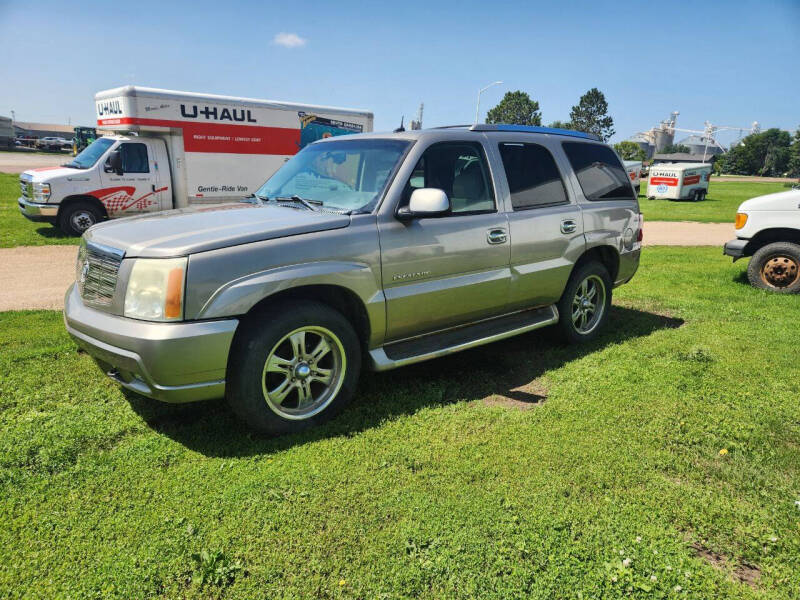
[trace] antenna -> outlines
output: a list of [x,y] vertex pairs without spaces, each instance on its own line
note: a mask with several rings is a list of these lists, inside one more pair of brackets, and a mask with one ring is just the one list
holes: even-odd
[[395,128],[394,133],[403,132],[405,131],[404,122],[404,116],[405,115],[401,116],[401,122],[400,126],[396,129]]

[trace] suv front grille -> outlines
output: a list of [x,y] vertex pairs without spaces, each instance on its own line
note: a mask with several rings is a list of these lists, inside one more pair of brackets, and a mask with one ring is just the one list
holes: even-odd
[[77,266],[77,281],[80,294],[85,302],[97,305],[111,305],[116,287],[118,271],[125,252],[113,248],[89,242],[81,245],[79,250]]

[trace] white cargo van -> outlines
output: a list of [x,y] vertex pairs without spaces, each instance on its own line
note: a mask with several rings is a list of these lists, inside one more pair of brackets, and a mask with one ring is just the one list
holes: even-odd
[[647,195],[647,199],[693,200],[698,201],[704,199],[707,194],[712,169],[712,165],[707,163],[664,163],[651,166],[649,173]]
[[19,176],[22,193],[18,203],[21,213],[31,220],[52,222],[68,233],[78,235],[99,220],[183,207],[197,203],[215,203],[238,200],[251,194],[288,159],[308,143],[332,136],[373,131],[373,113],[363,110],[326,107],[127,86],[100,92],[95,96],[98,129],[105,134],[64,166],[29,170]]

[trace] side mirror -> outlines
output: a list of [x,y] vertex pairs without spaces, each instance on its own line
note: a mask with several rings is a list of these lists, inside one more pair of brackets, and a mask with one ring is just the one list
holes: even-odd
[[119,150],[113,150],[109,156],[104,166],[104,172],[109,173],[114,173],[118,175],[123,175],[122,162],[121,154]]
[[450,203],[446,194],[443,190],[435,188],[421,188],[413,191],[410,198],[408,206],[399,209],[396,216],[402,220],[407,220],[412,218],[435,217],[439,217],[447,214],[450,210]]

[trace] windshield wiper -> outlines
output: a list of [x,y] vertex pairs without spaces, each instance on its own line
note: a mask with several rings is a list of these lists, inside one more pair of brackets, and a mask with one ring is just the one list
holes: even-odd
[[274,201],[279,202],[284,202],[289,201],[299,203],[301,204],[310,210],[315,211],[315,212],[319,210],[318,206],[323,206],[323,202],[316,200],[306,199],[296,195],[285,197],[277,197],[273,198]]
[[81,166],[76,163],[72,162],[71,162],[60,165],[63,167],[70,168],[82,169],[85,168]]

